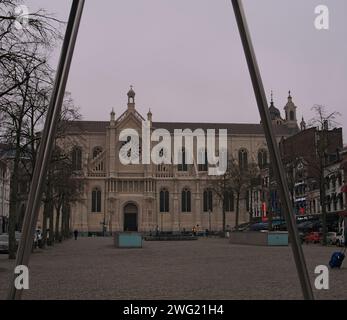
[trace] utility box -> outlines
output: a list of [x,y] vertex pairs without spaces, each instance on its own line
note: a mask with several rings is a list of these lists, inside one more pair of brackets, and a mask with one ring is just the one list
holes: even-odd
[[265,232],[251,231],[245,231],[241,232],[230,232],[230,243],[235,244],[251,245],[266,246],[288,246],[288,232],[284,231]]
[[136,232],[116,232],[114,236],[114,244],[116,248],[142,248],[142,236],[140,233]]
[[288,232],[284,231],[279,231],[275,232],[269,232],[267,236],[267,242],[268,246],[288,246]]

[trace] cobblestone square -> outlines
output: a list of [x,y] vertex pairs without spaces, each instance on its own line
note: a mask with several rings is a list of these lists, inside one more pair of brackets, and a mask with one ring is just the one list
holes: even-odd
[[[226,239],[200,239],[196,241],[144,242],[143,249],[117,249],[113,247],[111,238],[81,238],[76,241],[70,240],[47,249],[32,253],[30,269],[30,289],[24,293],[23,299],[198,299],[301,299],[301,292],[290,247],[264,247],[233,245]],[[321,299],[347,299],[347,263],[339,270],[330,270],[330,290],[314,291],[315,297]],[[334,247],[323,247],[319,245],[304,245],[304,251],[312,281],[314,282],[314,270],[317,265],[327,265],[332,252],[337,249]],[[14,263],[7,260],[7,255],[0,255],[0,299],[6,298],[10,274]]]

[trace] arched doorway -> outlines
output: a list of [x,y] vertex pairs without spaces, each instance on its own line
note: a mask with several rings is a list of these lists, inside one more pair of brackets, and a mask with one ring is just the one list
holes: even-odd
[[124,231],[138,231],[138,209],[136,205],[132,203],[128,203],[124,208]]

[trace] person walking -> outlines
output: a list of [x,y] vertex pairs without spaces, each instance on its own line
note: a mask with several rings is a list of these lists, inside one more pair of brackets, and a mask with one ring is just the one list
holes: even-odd
[[74,237],[76,241],[78,237],[78,230],[74,230]]

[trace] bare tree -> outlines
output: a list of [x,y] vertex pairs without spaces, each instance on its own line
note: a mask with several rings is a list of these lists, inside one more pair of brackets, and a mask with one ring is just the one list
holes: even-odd
[[[20,17],[16,13],[16,8],[24,2],[16,0],[0,0],[0,7],[0,116],[2,123],[0,130],[1,140],[12,145],[15,152],[12,169],[11,182],[9,229],[9,258],[14,260],[16,248],[15,231],[18,214],[18,175],[20,171],[20,163],[27,148],[34,145],[34,141],[28,141],[28,136],[32,134],[25,131],[31,126],[32,133],[35,127],[44,116],[47,109],[48,101],[51,88],[52,71],[47,62],[52,48],[60,36],[60,22],[42,10]],[[17,28],[18,18],[26,18],[26,25],[22,28]]]
[[312,119],[310,119],[308,123],[308,127],[318,127],[321,131],[325,128],[329,128],[330,129],[338,127],[340,125],[338,121],[337,123],[337,118],[341,116],[342,115],[338,112],[334,111],[335,112],[330,113],[326,110],[326,106],[315,104],[311,109],[315,115]]
[[212,192],[216,195],[221,205],[222,211],[222,225],[223,233],[227,232],[226,231],[226,201],[228,201],[228,198],[233,191],[231,184],[231,179],[230,172],[228,169],[223,175],[219,176],[214,180],[212,180],[211,187]]
[[56,148],[55,158],[59,160],[55,163],[54,170],[53,181],[54,192],[53,201],[55,208],[56,215],[55,218],[55,226],[54,235],[55,241],[61,241],[68,233],[68,227],[69,223],[70,217],[67,213],[68,209],[72,203],[79,201],[80,197],[83,192],[83,181],[73,170],[71,159],[68,154],[59,148]]
[[249,164],[243,169],[238,162],[234,159],[228,160],[228,165],[225,174],[218,177],[212,182],[212,189],[218,198],[222,208],[223,220],[223,232],[227,231],[226,230],[226,204],[229,199],[230,195],[234,196],[236,201],[235,218],[235,229],[237,230],[239,226],[240,205],[241,199],[246,199],[246,195],[247,191],[252,190],[255,186],[259,173],[258,166],[253,162]]
[[[31,73],[37,69],[40,64],[45,64],[47,56],[46,52],[54,45],[56,40],[61,39],[60,27],[63,23],[42,9],[35,12],[22,13],[22,15],[15,11],[23,5],[23,1],[17,0],[0,0],[0,89],[0,98],[6,96],[10,96],[13,91],[20,86],[24,85]],[[32,65],[32,69],[27,72],[26,76],[19,81],[14,81],[12,75],[17,72],[21,72],[28,59],[36,61]],[[39,47],[41,54],[36,53]]]
[[328,158],[329,153],[338,151],[336,150],[330,150],[331,139],[329,137],[329,129],[335,128],[339,124],[336,120],[341,114],[335,111],[331,113],[327,112],[325,106],[319,105],[315,105],[312,109],[316,115],[309,121],[309,125],[317,128],[316,153],[304,158],[308,168],[308,178],[317,181],[319,186],[320,202],[322,210],[321,216],[323,237],[323,245],[327,245],[327,215],[326,188],[325,171],[329,161]]

